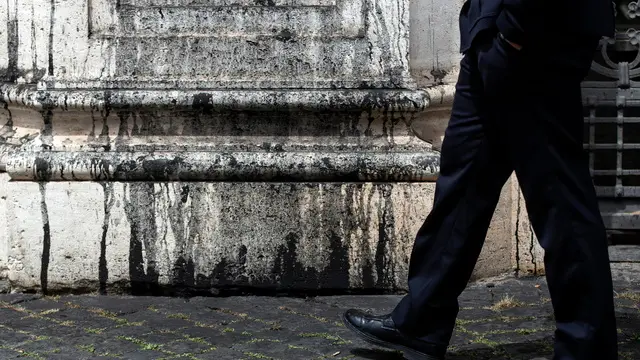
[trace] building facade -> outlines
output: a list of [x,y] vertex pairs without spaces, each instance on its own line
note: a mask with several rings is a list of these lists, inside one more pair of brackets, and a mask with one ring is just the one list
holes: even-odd
[[[14,290],[60,291],[69,289],[111,291],[128,287],[140,294],[170,288],[201,288],[243,286],[291,289],[404,289],[413,236],[430,210],[439,164],[438,150],[448,118],[460,58],[457,16],[463,0],[49,0],[10,0],[0,5],[0,38],[0,169],[0,274]],[[626,143],[633,124],[635,61],[606,57],[593,70],[605,78],[584,84],[589,123],[594,175],[614,177],[616,183],[601,190],[611,228],[630,235],[628,224],[634,224],[636,184],[627,182],[639,170],[625,161],[636,145]],[[507,273],[542,274],[542,253],[532,233],[515,180],[506,185],[474,277],[484,277]],[[613,43],[614,50],[637,54],[637,43],[627,23]],[[614,124],[617,142],[598,143],[598,124]],[[597,151],[607,148],[623,159],[602,169]],[[633,23],[636,3],[626,2],[619,15]],[[616,100],[616,117],[600,112]]]

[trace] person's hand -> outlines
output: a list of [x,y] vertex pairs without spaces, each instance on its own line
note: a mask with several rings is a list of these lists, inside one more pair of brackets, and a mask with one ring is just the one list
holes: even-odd
[[517,50],[521,50],[522,48],[523,47],[519,44],[513,42],[505,38],[502,34],[503,33],[499,33],[499,35],[501,38],[502,39],[515,49]]

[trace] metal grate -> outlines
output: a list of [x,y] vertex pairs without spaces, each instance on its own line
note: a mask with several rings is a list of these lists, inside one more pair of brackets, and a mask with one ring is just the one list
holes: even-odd
[[634,94],[628,90],[618,89],[617,94],[611,94],[611,98],[596,98],[587,96],[585,107],[585,148],[589,153],[589,163],[599,197],[616,198],[640,197],[640,97],[638,93]]
[[613,3],[617,10],[617,35],[613,38],[606,38],[601,41],[599,52],[593,64],[591,73],[583,84],[583,93],[585,126],[584,133],[585,143],[584,147],[588,151],[590,167],[605,222],[609,230],[615,233],[630,235],[625,237],[635,244],[640,244],[640,198],[640,46],[640,31],[635,31],[636,26],[640,30],[640,17],[636,18],[635,3],[629,0],[620,0]]

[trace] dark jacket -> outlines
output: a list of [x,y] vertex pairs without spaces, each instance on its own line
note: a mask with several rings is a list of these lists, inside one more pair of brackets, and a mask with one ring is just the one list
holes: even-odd
[[493,29],[499,31],[509,40],[524,46],[528,44],[541,43],[548,41],[570,41],[571,36],[613,36],[615,24],[612,1],[608,0],[467,0],[462,9],[460,17],[461,43],[461,52],[467,52],[477,35],[487,30]]

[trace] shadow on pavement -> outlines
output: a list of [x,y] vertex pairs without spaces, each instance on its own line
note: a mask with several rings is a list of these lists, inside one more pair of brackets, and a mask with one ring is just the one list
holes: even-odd
[[[460,345],[462,349],[448,352],[446,360],[517,360],[550,359],[552,355],[553,337],[549,336],[542,339],[504,344],[493,346],[488,346],[480,344]],[[617,315],[619,348],[620,359],[640,360],[640,308],[638,313],[622,313]],[[360,359],[379,360],[402,360],[403,356],[399,352],[377,349],[356,348],[350,352]],[[466,345],[472,347],[465,349]],[[521,336],[524,341],[526,336]]]

